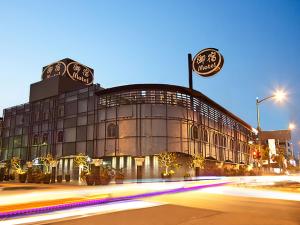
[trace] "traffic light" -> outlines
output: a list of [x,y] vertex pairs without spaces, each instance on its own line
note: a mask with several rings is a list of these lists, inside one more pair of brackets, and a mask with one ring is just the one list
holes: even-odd
[[257,154],[256,150],[254,150],[253,155],[253,159],[257,159]]
[[261,158],[261,154],[259,150],[258,150],[256,154],[257,159],[260,159]]
[[259,150],[255,149],[253,152],[253,159],[260,159],[261,158],[261,154]]

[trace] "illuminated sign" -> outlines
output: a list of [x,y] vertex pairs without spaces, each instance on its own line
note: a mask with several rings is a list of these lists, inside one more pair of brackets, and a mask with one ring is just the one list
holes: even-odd
[[93,82],[93,70],[88,67],[77,62],[69,59],[63,59],[63,60],[53,63],[43,68],[42,79],[47,79],[56,76],[67,76],[71,78],[72,80],[80,82],[86,85],[91,85]]
[[192,62],[192,66],[193,70],[194,71],[198,74],[205,77],[208,77],[213,75],[220,71],[224,63],[224,59],[223,57],[217,49],[213,48],[206,48],[196,54]]
[[49,77],[57,76],[61,76],[65,75],[67,67],[65,63],[61,61],[59,61],[54,63],[53,63],[49,65],[43,70],[42,79],[51,78]]
[[84,84],[89,85],[93,83],[93,75],[90,69],[87,67],[77,62],[72,62],[67,65],[67,73],[70,78],[74,80],[83,82]]

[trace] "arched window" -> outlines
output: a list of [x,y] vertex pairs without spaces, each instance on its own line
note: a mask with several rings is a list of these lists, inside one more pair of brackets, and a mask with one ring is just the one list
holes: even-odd
[[47,144],[48,142],[48,133],[44,133],[42,139],[42,144]]
[[208,142],[208,131],[205,129],[203,129],[202,132],[202,139],[204,142]]
[[35,134],[33,137],[33,145],[38,145],[38,141],[39,137],[38,134]]
[[199,137],[198,131],[198,127],[194,125],[191,127],[191,138],[194,139],[198,139]]
[[223,141],[222,142],[223,147],[226,148],[227,146],[227,141],[226,136],[222,136]]
[[234,149],[234,139],[231,139],[230,142],[230,147],[233,151]]
[[63,142],[63,131],[59,131],[57,134],[57,142]]
[[219,144],[218,135],[216,132],[214,135],[214,144],[217,145]]
[[110,123],[107,128],[107,137],[112,138],[117,138],[118,136],[118,126],[116,124],[112,123]]

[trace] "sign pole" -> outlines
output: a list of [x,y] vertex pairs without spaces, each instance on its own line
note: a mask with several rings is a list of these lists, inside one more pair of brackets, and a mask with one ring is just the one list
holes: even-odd
[[189,82],[189,87],[192,91],[193,89],[193,84],[192,69],[192,56],[189,52],[188,57],[188,66]]

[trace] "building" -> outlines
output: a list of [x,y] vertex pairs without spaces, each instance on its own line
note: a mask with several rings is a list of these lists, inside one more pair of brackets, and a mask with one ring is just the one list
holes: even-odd
[[[279,167],[278,163],[277,163],[271,159],[273,158],[277,155],[282,154],[286,160],[284,162],[284,167],[286,168],[288,163],[294,166],[296,165],[295,160],[294,152],[292,143],[291,142],[291,130],[276,130],[274,131],[260,131],[259,134],[259,138],[261,141],[261,143],[269,148],[269,153],[270,163],[272,167]],[[266,161],[265,164],[267,163]]]
[[58,174],[70,174],[74,178],[78,178],[78,173],[73,165],[73,159],[75,155],[82,153],[92,158],[102,158],[104,163],[110,164],[115,168],[125,168],[127,177],[134,177],[136,173],[136,166],[135,157],[144,157],[143,168],[143,177],[160,177],[160,171],[157,155],[162,152],[177,152],[190,155],[199,154],[209,160],[236,165],[243,164],[249,165],[252,161],[249,144],[253,136],[252,127],[230,112],[198,91],[176,85],[156,84],[142,84],[128,85],[104,89],[98,84],[93,84],[93,69],[67,58],[43,67],[42,80],[31,85],[29,102],[3,110],[3,126],[1,154],[1,161],[8,160],[14,156],[18,157],[25,161],[30,161],[49,153],[59,159]]

